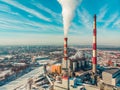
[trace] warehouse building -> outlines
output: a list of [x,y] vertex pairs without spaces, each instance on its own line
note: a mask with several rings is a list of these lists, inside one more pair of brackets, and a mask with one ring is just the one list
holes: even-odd
[[106,70],[102,72],[102,78],[105,84],[116,86],[117,84],[120,80],[120,69],[116,68],[113,68]]

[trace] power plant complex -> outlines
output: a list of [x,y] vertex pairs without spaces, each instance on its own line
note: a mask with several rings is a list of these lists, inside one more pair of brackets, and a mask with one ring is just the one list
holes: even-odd
[[[92,70],[89,69],[89,63],[91,63],[87,60],[86,60],[84,51],[78,51],[78,52],[80,56],[77,56],[77,54],[69,58],[68,59],[67,50],[68,47],[67,42],[68,38],[65,37],[64,40],[64,57],[62,61],[62,66],[61,70],[62,68],[61,72],[62,70],[61,84],[56,82],[55,81],[54,86],[55,90],[61,90],[65,90],[63,89],[62,89],[62,85],[65,89],[66,88],[66,90],[70,90],[71,84],[73,81],[75,84],[74,80],[71,80],[70,77],[75,77],[77,75],[83,77],[85,77],[83,76],[89,73],[91,73],[92,80],[91,84],[92,83],[95,85],[97,81],[96,82],[97,78],[96,80],[97,71],[96,73],[97,69],[97,39],[96,35],[97,37],[96,33],[97,35],[96,26],[96,15],[94,15],[94,19],[93,32],[93,49],[92,64]],[[79,71],[83,71],[82,74],[83,75],[79,75],[82,73]],[[73,86],[74,88],[74,83]],[[73,90],[72,88],[71,90]],[[85,71],[86,70],[88,71]]]

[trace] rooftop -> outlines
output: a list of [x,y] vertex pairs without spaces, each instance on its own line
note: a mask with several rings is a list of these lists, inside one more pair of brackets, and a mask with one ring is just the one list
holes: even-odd
[[115,74],[116,72],[120,71],[120,69],[116,68],[113,68],[103,71],[111,74]]

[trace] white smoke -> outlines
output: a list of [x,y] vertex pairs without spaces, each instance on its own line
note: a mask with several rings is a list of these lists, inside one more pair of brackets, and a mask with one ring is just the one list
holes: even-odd
[[69,28],[74,15],[74,12],[78,4],[81,4],[79,3],[83,0],[58,0],[58,1],[60,4],[62,8],[63,24],[64,26],[64,36],[67,37],[68,30]]

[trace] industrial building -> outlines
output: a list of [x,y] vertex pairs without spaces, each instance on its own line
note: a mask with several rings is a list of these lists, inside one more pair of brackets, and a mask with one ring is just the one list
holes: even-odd
[[120,69],[116,68],[111,68],[102,72],[102,78],[104,83],[110,85],[116,86],[117,84],[120,80]]
[[81,70],[83,70],[89,66],[89,62],[85,57],[85,53],[86,52],[82,51],[79,50],[73,57],[72,55],[69,59],[71,60],[69,60],[70,64],[70,70],[74,72]]

